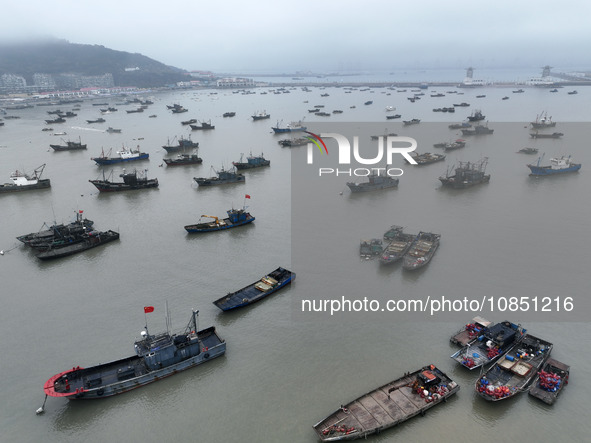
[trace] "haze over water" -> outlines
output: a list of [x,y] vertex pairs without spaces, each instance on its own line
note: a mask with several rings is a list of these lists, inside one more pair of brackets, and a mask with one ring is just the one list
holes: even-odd
[[[578,344],[591,339],[588,323],[579,321],[590,313],[585,301],[589,209],[583,197],[590,184],[588,143],[591,88],[579,86],[577,95],[532,88],[515,95],[510,88],[457,89],[437,88],[446,97],[430,98],[431,88],[414,104],[403,93],[383,88],[345,93],[344,88],[328,88],[277,94],[263,87],[246,96],[232,91],[197,90],[147,94],[155,102],[142,114],[127,114],[121,98],[98,99],[118,108],[102,125],[88,125],[85,120],[99,117],[98,107],[84,101],[76,118],[53,128],[68,133],[60,138],[41,131],[51,106],[6,112],[22,117],[0,127],[0,178],[4,183],[15,169],[30,171],[46,162],[44,176],[52,180],[51,190],[1,195],[0,274],[3,284],[0,326],[3,337],[1,386],[6,400],[0,407],[0,423],[5,441],[77,442],[182,440],[212,442],[316,442],[312,426],[344,403],[425,364],[435,363],[462,386],[451,401],[373,438],[373,442],[416,441],[492,442],[512,436],[520,441],[585,441],[591,427],[579,414],[588,405],[589,387],[581,380],[590,360]],[[378,297],[420,298],[429,295],[518,296],[540,294],[573,295],[580,310],[571,316],[537,319],[512,313],[492,313],[490,321],[512,320],[555,344],[552,356],[572,366],[571,383],[550,408],[524,394],[494,405],[477,398],[473,387],[478,375],[458,367],[449,357],[456,349],[447,338],[474,316],[470,312],[453,318],[352,313],[344,316],[300,312],[300,299],[371,296],[374,289],[382,290]],[[305,161],[306,148],[281,149],[270,129],[277,121],[314,120],[314,128],[323,128],[321,120],[306,111],[318,104],[345,112],[327,117],[327,122],[346,122],[380,134],[391,131],[417,138],[419,152],[438,152],[431,144],[460,137],[446,125],[464,120],[475,109],[482,109],[495,134],[469,140],[466,148],[450,153],[444,162],[405,171],[398,189],[352,196],[345,185],[348,176],[304,187],[309,170],[298,169]],[[125,395],[93,402],[68,402],[49,397],[43,416],[33,414],[43,401],[43,384],[50,376],[73,366],[90,366],[132,355],[134,342],[145,324],[143,306],[155,306],[147,321],[152,333],[164,329],[164,305],[169,302],[174,331],[185,327],[192,307],[200,310],[200,328],[215,325],[228,346],[226,356]],[[121,241],[55,262],[41,262],[14,237],[39,229],[43,223],[68,222],[79,209],[101,229],[121,232]],[[379,237],[393,224],[403,225],[408,232],[428,230],[442,234],[442,243],[431,263],[418,273],[403,272],[399,264],[385,270],[376,262],[358,258],[359,239]],[[101,196],[88,181],[103,173],[89,158],[124,144],[150,153],[150,161],[126,164],[126,170],[148,168],[148,176],[159,178],[160,189]],[[294,285],[255,305],[232,313],[222,313],[210,302],[251,283],[280,265],[298,273]],[[271,167],[247,172],[246,184],[199,190],[191,178],[209,175],[252,151],[271,160]],[[488,155],[491,183],[460,192],[442,191],[437,178],[458,160],[476,160]],[[202,214],[222,216],[227,209],[244,205],[244,194],[256,222],[242,228],[202,236],[186,234],[182,226],[196,222]],[[578,174],[534,180],[525,165],[537,158],[515,153],[524,146],[538,147],[546,156],[570,155],[584,166]],[[190,134],[200,145],[201,166],[160,168],[167,139]],[[525,126],[544,110],[558,122],[556,130],[565,134],[561,140],[531,140]],[[48,144],[79,137],[89,148],[84,152],[53,152]],[[405,128],[398,122],[386,121],[386,106],[394,106],[403,119],[421,118],[421,125]],[[217,128],[211,132],[191,131],[179,123],[190,118],[211,121]],[[449,115],[431,109],[465,101],[472,105]],[[173,116],[165,107],[180,102],[190,112]],[[253,123],[251,114],[265,109],[272,117]],[[102,132],[109,126],[122,129],[121,135]],[[236,111],[236,118],[222,118],[226,111]]]

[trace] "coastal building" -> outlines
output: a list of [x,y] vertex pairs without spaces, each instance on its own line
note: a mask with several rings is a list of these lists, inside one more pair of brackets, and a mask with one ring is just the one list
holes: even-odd
[[254,87],[255,83],[253,79],[236,77],[231,78],[224,78],[217,80],[217,87],[222,88],[239,88]]

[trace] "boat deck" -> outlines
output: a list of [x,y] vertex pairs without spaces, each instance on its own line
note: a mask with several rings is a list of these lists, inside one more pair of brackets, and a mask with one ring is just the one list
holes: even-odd
[[425,367],[418,371],[391,382],[348,403],[313,427],[322,441],[350,440],[364,437],[396,425],[424,412],[438,403],[445,402],[447,398],[459,390],[459,386],[436,368],[431,371],[440,378],[442,383],[448,386],[449,390],[444,394],[430,401],[415,392],[412,387],[417,379],[417,375],[429,367]]
[[560,378],[560,386],[554,391],[550,391],[542,388],[539,384],[539,378],[536,378],[529,392],[530,395],[541,400],[547,404],[552,405],[556,400],[559,394],[568,382],[570,370],[570,366],[552,358],[549,358],[545,364],[543,370],[550,373],[558,375]]

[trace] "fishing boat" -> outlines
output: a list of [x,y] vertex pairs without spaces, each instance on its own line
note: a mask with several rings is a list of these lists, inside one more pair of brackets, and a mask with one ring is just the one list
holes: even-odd
[[237,170],[249,169],[267,166],[270,166],[270,160],[266,160],[261,152],[261,156],[253,156],[252,153],[247,157],[247,162],[243,162],[243,154],[241,154],[240,162],[231,162]]
[[191,149],[199,147],[199,142],[193,142],[190,137],[186,138],[182,136],[177,140],[176,144],[174,144],[176,137],[175,135],[171,143],[170,139],[167,141],[167,145],[161,146],[168,152],[174,152],[186,149]]
[[403,229],[403,226],[393,225],[384,233],[383,238],[384,241],[389,242],[396,238],[400,233]]
[[461,131],[464,136],[468,136],[475,135],[475,136],[492,134],[494,131],[494,129],[491,129],[484,125],[476,125],[476,126],[472,128],[462,129]]
[[395,263],[402,259],[404,255],[408,252],[417,236],[414,234],[404,234],[401,226],[398,232],[384,249],[379,260],[380,264],[387,265]]
[[457,345],[465,346],[475,340],[477,340],[480,335],[484,334],[488,328],[493,323],[479,316],[475,316],[471,322],[465,325],[465,326],[450,337],[450,342]]
[[366,192],[384,189],[394,188],[398,186],[399,179],[393,177],[381,175],[377,172],[373,172],[368,176],[368,181],[360,183],[350,182],[346,183],[352,193]]
[[458,104],[454,103],[453,106],[456,107],[469,107],[470,105],[469,103],[463,102]]
[[[61,117],[58,117],[54,119],[49,119],[45,120],[46,124],[52,124],[63,123],[66,121],[65,118]],[[8,118],[8,116],[7,116],[4,118]]]
[[530,154],[536,154],[538,153],[538,149],[536,148],[527,147],[523,148],[516,152],[519,152],[517,153]]
[[256,121],[270,118],[270,114],[269,114],[265,111],[261,111],[263,112],[258,112],[254,114],[251,116],[254,122],[255,121]]
[[[410,155],[415,161],[417,165],[425,165],[445,160],[446,156],[442,154],[431,153],[427,152],[428,153],[419,154],[415,152],[411,152]],[[408,163],[408,160],[405,159],[405,162]]]
[[570,366],[552,358],[548,358],[529,389],[529,395],[539,399],[547,404],[552,405],[556,400],[560,393],[568,383],[570,371]]
[[[105,398],[141,387],[211,360],[224,354],[226,350],[226,342],[218,336],[214,326],[202,330],[198,329],[197,321],[198,311],[192,310],[190,321],[184,331],[173,333],[168,330],[154,335],[149,334],[147,325],[141,333],[141,338],[134,343],[135,355],[121,359],[85,368],[77,366],[54,375],[44,384],[44,393],[48,396],[65,398],[69,400]],[[143,309],[147,313],[153,312],[154,308],[150,306]]]
[[195,123],[197,123],[197,119],[189,119],[191,120],[183,121],[180,123],[183,125],[189,125]]
[[360,253],[360,257],[365,258],[371,258],[371,241],[367,240],[361,240],[360,245],[359,251]]
[[477,340],[468,343],[450,357],[463,366],[470,370],[476,369],[495,361],[514,347],[518,345],[523,338],[526,331],[520,325],[512,323],[507,320],[489,327],[482,335],[478,336]]
[[416,370],[405,374],[401,377],[377,388],[348,403],[342,405],[334,412],[313,426],[318,438],[322,441],[328,441],[350,440],[364,438],[370,435],[379,433],[403,422],[419,414],[423,416],[427,410],[441,403],[446,403],[448,398],[460,390],[460,386],[442,371],[434,365],[428,365]]
[[184,229],[189,233],[200,233],[217,231],[229,229],[248,224],[254,221],[256,218],[246,211],[246,206],[241,209],[235,209],[233,208],[227,211],[228,217],[221,220],[217,216],[201,215],[203,217],[212,219],[211,221],[203,222],[200,221],[199,223],[185,226]]
[[245,183],[245,176],[234,171],[236,170],[231,171],[225,170],[222,166],[222,169],[218,171],[213,170],[217,173],[217,177],[202,178],[194,177],[194,181],[200,186],[212,186],[228,184],[239,183]]
[[536,120],[535,121],[530,123],[533,129],[543,129],[556,126],[556,122],[552,121],[552,117],[548,117],[546,111],[541,114],[536,116]]
[[193,124],[188,125],[190,126],[192,130],[211,130],[215,129],[215,126],[211,124],[211,121],[206,122],[204,121],[197,125]]
[[455,129],[453,130],[459,129],[470,128],[473,126],[469,123],[463,122],[465,123],[462,123],[452,124],[447,127],[450,129]]
[[371,140],[378,140],[382,137],[386,138],[390,136],[392,137],[397,136],[397,133],[388,133],[385,131],[383,135],[372,135],[370,136]]
[[443,186],[450,187],[457,189],[461,189],[473,186],[482,183],[488,183],[490,180],[490,174],[485,174],[488,158],[486,157],[476,163],[472,162],[459,162],[457,166],[447,170],[446,175],[438,177]]
[[277,125],[274,127],[272,127],[273,132],[277,134],[278,133],[286,133],[291,132],[306,131],[307,127],[303,126],[301,119],[300,121],[296,122],[292,122],[286,126],[285,127],[281,127],[280,122],[277,122]]
[[369,105],[373,104],[373,101],[369,100],[371,101],[368,101],[364,102],[364,105]]
[[474,122],[483,120],[486,118],[485,117],[480,110],[474,110],[472,114],[466,118],[471,122]]
[[48,188],[51,186],[50,179],[41,179],[42,174],[46,165],[45,163],[34,170],[32,174],[28,174],[17,170],[10,175],[11,182],[2,184],[0,184],[0,193],[24,191],[31,190]]
[[413,118],[413,119],[405,121],[403,121],[403,124],[406,126],[410,125],[419,124],[421,120],[419,119]]
[[416,237],[409,249],[403,257],[403,269],[408,270],[415,270],[426,266],[431,260],[436,250],[438,249],[441,235],[439,234],[430,233],[421,231]]
[[48,227],[48,229],[38,231],[16,237],[20,241],[26,245],[31,246],[42,243],[51,243],[56,237],[58,238],[75,233],[84,232],[92,229],[94,222],[90,220],[82,217],[83,210],[76,211],[76,221],[66,224],[55,224],[49,227],[44,223],[42,227]]
[[224,118],[229,117],[234,117],[236,114],[236,112],[225,112],[223,115]]
[[387,115],[386,118],[387,119],[389,120],[394,119],[398,119],[402,117],[402,115],[400,114],[395,114],[391,115]]
[[48,260],[60,258],[76,254],[102,245],[115,240],[119,239],[119,233],[110,230],[102,232],[93,230],[82,235],[82,241],[57,249],[49,249],[37,255],[40,260]]
[[309,140],[305,138],[295,138],[291,139],[287,139],[279,140],[278,143],[283,147],[294,147],[298,146],[307,145],[308,142],[309,144]]
[[115,153],[118,154],[114,157],[110,157],[111,150],[106,154],[102,150],[101,155],[102,156],[96,157],[90,159],[94,161],[99,165],[106,165],[124,162],[142,160],[149,159],[149,154],[147,153],[140,152],[139,145],[136,150],[130,149],[124,149]]
[[187,165],[200,164],[204,161],[196,154],[179,154],[174,158],[167,158],[163,159],[164,163],[168,166],[178,166]]
[[142,113],[144,112],[144,108],[140,107],[132,110],[126,110],[126,113]]
[[104,132],[111,133],[121,133],[122,130],[121,129],[111,128],[113,127],[108,127],[106,131]]
[[276,292],[282,288],[290,284],[295,279],[296,274],[282,267],[278,268],[251,284],[235,292],[229,293],[212,303],[223,311],[227,311],[249,305],[258,301]]
[[142,173],[138,173],[136,169],[132,172],[125,172],[125,168],[122,174],[118,175],[124,180],[121,182],[114,182],[105,177],[104,172],[102,180],[98,179],[94,180],[88,180],[101,192],[113,192],[151,188],[155,188],[159,186],[158,179],[147,179],[147,169]]
[[564,134],[559,132],[555,132],[550,134],[540,133],[536,132],[532,133],[530,133],[530,137],[535,139],[540,138],[548,138],[557,139],[563,136]]
[[104,123],[106,120],[102,118],[97,118],[99,119],[90,120],[86,120],[88,124],[99,123]]
[[79,141],[67,141],[61,140],[65,143],[64,145],[50,144],[50,147],[56,151],[77,150],[82,150],[87,148],[87,144],[82,144],[80,138]]
[[563,156],[559,158],[550,158],[550,165],[542,166],[540,165],[543,156],[538,159],[537,165],[529,164],[526,166],[531,170],[530,176],[545,176],[552,175],[575,172],[581,168],[581,163],[572,163],[570,156],[567,157]]
[[475,382],[475,390],[485,400],[494,402],[510,398],[527,390],[550,355],[554,344],[527,333],[522,340],[502,357],[492,366]]

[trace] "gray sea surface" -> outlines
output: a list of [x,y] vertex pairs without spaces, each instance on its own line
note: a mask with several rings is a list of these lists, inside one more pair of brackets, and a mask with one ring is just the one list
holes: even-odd
[[[52,129],[68,133],[61,137],[42,131],[50,109],[72,110],[72,104],[6,112],[17,116],[0,127],[0,183],[16,169],[29,171],[45,163],[44,177],[51,178],[52,189],[0,195],[0,273],[1,388],[0,423],[3,442],[201,441],[206,442],[316,442],[313,425],[345,403],[420,366],[435,363],[462,386],[460,392],[447,403],[371,439],[377,442],[403,441],[488,442],[515,439],[521,442],[587,441],[591,426],[584,417],[591,391],[583,379],[591,362],[584,346],[591,338],[586,272],[590,247],[588,189],[591,88],[562,88],[556,93],[532,87],[517,95],[509,88],[438,88],[446,97],[430,98],[431,88],[414,104],[406,99],[414,93],[380,88],[363,91],[340,88],[276,91],[272,87],[253,89],[254,94],[217,90],[189,90],[142,94],[155,102],[143,113],[126,114],[121,96],[95,99],[119,109],[98,125],[85,122],[100,115],[98,107],[85,100],[75,117]],[[301,299],[373,296],[380,298],[527,296],[574,297],[575,311],[541,315],[519,312],[487,312],[492,321],[511,320],[555,344],[552,357],[571,365],[571,382],[551,408],[525,394],[495,404],[483,401],[473,390],[479,373],[467,371],[448,357],[456,350],[447,338],[476,315],[468,311],[449,317],[425,314],[301,312]],[[435,151],[431,144],[460,137],[446,125],[464,120],[475,109],[481,109],[494,133],[474,140],[439,163],[415,168],[399,163],[404,172],[398,188],[353,196],[344,183],[364,178],[333,177],[320,182],[315,169],[305,164],[307,147],[283,148],[276,142],[289,136],[272,134],[271,125],[305,119],[312,132],[327,132],[326,122],[369,143],[369,134],[395,132],[417,138],[419,152]],[[200,329],[213,325],[227,342],[226,356],[118,397],[85,402],[48,398],[43,415],[34,414],[44,401],[43,384],[53,375],[77,365],[87,367],[133,355],[133,343],[145,325],[144,305],[156,307],[146,318],[151,332],[165,329],[165,303],[169,306],[174,330],[184,329],[193,308],[199,310]],[[99,229],[120,231],[120,240],[84,253],[44,263],[15,238],[48,224],[72,221],[80,209]],[[417,272],[403,272],[399,264],[387,269],[359,257],[359,240],[380,236],[394,223],[411,232],[426,230],[442,234],[441,245],[430,264]],[[88,180],[110,173],[122,173],[121,165],[99,167],[89,158],[126,145],[150,153],[150,160],[125,164],[125,170],[144,169],[161,183],[158,189],[101,195]],[[280,265],[297,273],[294,284],[255,305],[224,314],[210,302],[259,279]],[[462,191],[441,190],[438,177],[458,161],[475,161],[488,156],[490,183]],[[247,183],[198,189],[192,177],[208,177],[250,152],[270,158],[272,166],[245,172]],[[183,228],[205,215],[223,216],[228,209],[246,205],[256,219],[254,224],[224,232],[190,236]],[[526,166],[538,157],[515,153],[524,146],[538,147],[545,159],[568,154],[583,165],[579,173],[543,179],[531,178]],[[199,143],[203,165],[170,168],[162,164],[168,139],[189,135]],[[558,140],[531,140],[526,125],[546,110],[565,137]],[[49,144],[81,138],[88,150],[54,153]],[[386,106],[393,106],[403,119],[421,118],[420,125],[404,128],[401,122],[386,120]],[[194,118],[215,124],[213,131],[193,131],[179,122]],[[461,102],[471,103],[451,114],[431,110]],[[332,115],[323,119],[307,111],[320,104]],[[190,112],[172,115],[165,105],[183,104]],[[253,122],[250,115],[266,109],[271,119]],[[119,135],[103,132],[109,126],[123,129]],[[221,117],[227,111],[236,111],[234,118]],[[314,161],[332,161],[330,154]]]

